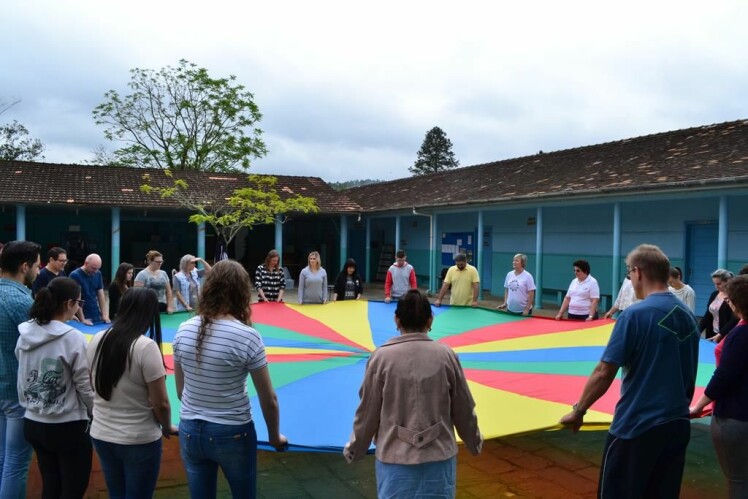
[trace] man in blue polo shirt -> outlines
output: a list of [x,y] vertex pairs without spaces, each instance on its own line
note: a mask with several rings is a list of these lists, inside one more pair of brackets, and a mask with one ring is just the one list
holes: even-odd
[[601,360],[590,377],[572,411],[559,421],[576,432],[581,427],[586,410],[608,390],[619,368],[623,368],[621,394],[605,446],[601,465],[598,498],[638,498],[643,497],[678,498],[684,469],[686,448],[690,437],[689,406],[693,396],[697,369],[699,334],[697,323],[691,311],[667,289],[670,261],[658,247],[651,245],[640,245],[627,256],[627,266],[636,296],[643,300],[627,308],[618,318]]
[[17,383],[18,362],[15,355],[15,348],[19,335],[18,326],[29,319],[29,311],[33,302],[30,288],[39,271],[40,259],[40,245],[29,241],[14,241],[5,245],[0,256],[0,267],[2,274],[0,281],[0,428],[3,433],[0,437],[1,444],[0,453],[0,498],[13,497],[26,497],[26,481],[32,449],[24,437],[24,415],[25,411],[19,402]]
[[103,289],[103,279],[100,270],[102,263],[100,256],[96,254],[91,254],[87,256],[83,266],[71,272],[70,277],[78,282],[81,287],[81,295],[84,302],[77,312],[78,319],[85,324],[90,325],[101,322],[110,323],[106,301]]

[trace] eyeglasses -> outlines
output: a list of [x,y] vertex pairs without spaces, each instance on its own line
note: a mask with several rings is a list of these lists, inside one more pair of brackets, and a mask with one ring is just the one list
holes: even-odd
[[67,264],[68,262],[68,260],[67,259],[63,260],[61,259],[57,259],[56,261],[63,264]]
[[70,300],[75,302],[81,307],[85,305],[85,300]]

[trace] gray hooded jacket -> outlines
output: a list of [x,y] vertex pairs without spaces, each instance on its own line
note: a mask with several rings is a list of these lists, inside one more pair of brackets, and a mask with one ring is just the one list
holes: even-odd
[[92,412],[94,395],[91,385],[89,364],[86,356],[87,342],[85,337],[81,332],[65,323],[54,320],[47,324],[41,325],[33,320],[18,325],[20,336],[17,342],[15,352],[19,365],[17,386],[20,404],[26,409],[25,418],[42,423],[60,423],[88,419]]

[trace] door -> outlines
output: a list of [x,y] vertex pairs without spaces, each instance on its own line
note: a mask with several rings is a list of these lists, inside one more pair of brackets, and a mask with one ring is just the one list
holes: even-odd
[[705,223],[687,223],[686,256],[686,269],[684,269],[684,281],[694,289],[696,297],[696,315],[703,316],[710,295],[715,289],[710,274],[717,268],[718,256],[718,226],[716,222],[707,222]]

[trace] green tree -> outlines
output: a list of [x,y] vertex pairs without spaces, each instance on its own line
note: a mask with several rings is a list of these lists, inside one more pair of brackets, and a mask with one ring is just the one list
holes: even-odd
[[[0,126],[0,160],[12,160],[33,161],[37,159],[44,159],[43,152],[45,147],[40,140],[28,137],[29,133],[25,126],[15,120],[12,122]],[[20,102],[20,100],[16,100],[9,103],[0,100],[0,116],[9,109]]]
[[417,154],[417,158],[414,165],[408,169],[414,175],[423,175],[442,171],[454,168],[459,166],[459,162],[456,158],[452,150],[452,143],[447,137],[445,132],[437,126],[428,131],[420,149]]
[[289,196],[282,200],[275,188],[277,177],[262,175],[249,175],[247,185],[234,190],[231,196],[224,199],[205,195],[190,187],[184,179],[178,178],[172,171],[166,170],[165,174],[172,184],[167,186],[155,186],[149,173],[143,176],[144,184],[139,188],[146,193],[155,193],[164,198],[172,198],[182,206],[194,212],[189,218],[189,221],[196,224],[205,223],[213,227],[214,231],[228,245],[243,228],[252,229],[255,225],[273,223],[278,215],[284,223],[292,213],[317,213],[318,209],[314,198],[297,195]]
[[25,126],[15,120],[11,123],[0,126],[0,159],[5,160],[10,160],[33,161],[39,159],[44,159],[43,152],[45,147],[39,139],[33,139],[28,137],[29,133]]
[[167,66],[158,71],[136,68],[131,70],[130,95],[122,96],[115,90],[106,91],[105,100],[92,111],[96,124],[105,126],[104,136],[109,140],[122,142],[125,146],[114,152],[117,163],[130,166],[147,167],[175,170],[197,170],[209,172],[223,172],[249,169],[251,158],[259,158],[268,153],[261,136],[263,131],[256,127],[262,116],[252,94],[236,81],[236,77],[232,75],[227,78],[212,78],[206,69],[182,59],[177,67]]

